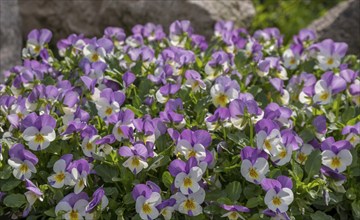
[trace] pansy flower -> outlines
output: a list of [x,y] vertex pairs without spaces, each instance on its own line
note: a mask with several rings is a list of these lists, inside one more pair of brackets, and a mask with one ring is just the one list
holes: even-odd
[[38,162],[38,158],[34,154],[27,150],[26,150],[22,144],[14,144],[9,150],[9,154],[10,158],[8,159],[8,163],[13,169],[13,173],[14,177],[21,180],[28,179],[32,176],[32,173],[36,173],[37,171],[35,166]]
[[207,74],[207,78],[210,80],[214,80],[215,79],[219,76],[223,74],[226,74],[230,69],[231,64],[230,61],[229,55],[223,51],[217,51],[212,54],[211,59],[205,66],[205,73]]
[[294,195],[292,191],[292,187],[293,185],[291,179],[285,176],[279,176],[276,180],[272,179],[264,179],[261,183],[262,188],[266,191],[266,194],[264,199],[265,203],[271,211],[275,212],[276,213],[283,213],[287,211],[289,206],[293,201],[294,199]]
[[186,20],[180,20],[182,21],[177,21],[173,22],[170,26],[170,32],[169,37],[171,44],[175,46],[184,47],[187,39],[187,35],[190,38],[193,32],[193,29],[191,25],[190,21]]
[[90,214],[85,212],[85,209],[89,202],[88,203],[89,198],[87,194],[84,192],[78,193],[80,194],[71,193],[66,196],[56,205],[55,210],[55,215],[60,216],[65,219],[91,219],[94,217]]
[[30,180],[26,179],[26,188],[28,191],[24,193],[25,196],[29,204],[27,206],[24,211],[23,216],[23,217],[27,216],[31,209],[34,203],[38,200],[42,202],[43,200],[43,192],[41,192],[39,188],[32,182]]
[[197,72],[193,70],[188,70],[185,72],[185,76],[186,80],[185,86],[189,87],[195,93],[199,92],[206,89],[206,85],[201,78],[200,74]]
[[80,159],[72,162],[70,164],[67,169],[67,170],[71,172],[73,184],[74,185],[74,193],[77,194],[81,192],[85,187],[86,186],[88,186],[88,182],[87,177],[90,173],[93,166],[93,164],[84,159]]
[[137,184],[134,188],[132,192],[133,199],[136,201],[136,212],[140,215],[141,219],[145,220],[149,220],[156,219],[160,214],[159,209],[158,211],[157,207],[161,202],[162,201],[160,193],[160,189],[155,183],[155,188],[151,188],[147,183],[147,185],[143,184]]
[[195,158],[191,157],[186,163],[184,161],[177,159],[171,162],[169,166],[169,170],[171,175],[175,177],[174,184],[175,188],[178,188],[181,192],[181,193],[186,195],[194,193],[201,189],[201,187],[198,182],[202,179],[203,171],[200,167],[197,166],[198,164]]
[[23,56],[25,56],[26,57],[29,53],[29,55],[34,57],[38,56],[47,43],[49,43],[52,37],[52,34],[50,30],[46,29],[34,29],[28,34],[26,48],[24,48],[23,52]]
[[170,199],[165,200],[160,203],[156,208],[160,211],[160,213],[164,218],[166,220],[170,220],[172,216],[172,214],[175,210],[175,208],[176,200],[174,198],[170,198]]
[[36,113],[31,113],[33,114],[30,114],[24,119],[22,123],[26,128],[22,134],[23,138],[27,143],[30,149],[36,151],[46,149],[50,144],[50,142],[54,141],[56,136],[54,129],[55,129],[56,123],[55,119],[51,116],[46,114],[38,116],[37,117]]
[[326,71],[327,70],[339,67],[341,63],[341,60],[345,55],[348,48],[347,44],[342,42],[335,42],[331,39],[327,39],[313,45],[308,49],[315,49],[317,52],[316,58],[318,62],[319,68]]
[[350,142],[354,148],[356,146],[360,143],[360,122],[359,122],[352,126],[349,125],[344,127],[342,131],[342,135],[347,135],[346,140]]
[[236,220],[240,218],[240,219],[245,220],[245,218],[238,212],[245,213],[250,212],[250,209],[246,207],[239,205],[228,205],[224,204],[220,207],[229,212],[227,212],[220,217],[228,217],[229,220]]
[[103,210],[107,207],[109,202],[107,196],[106,198],[105,192],[103,188],[104,187],[100,187],[93,193],[92,198],[88,204],[85,208],[86,213],[90,213],[93,212],[96,207],[100,204],[100,209]]
[[125,97],[125,96],[122,92],[118,91],[114,91],[110,88],[106,88],[100,92],[100,99],[95,101],[99,116],[103,118],[107,118],[120,111],[120,106],[124,103]]
[[179,212],[190,216],[196,216],[202,213],[203,211],[201,204],[204,202],[205,198],[205,190],[201,187],[197,192],[186,195],[183,195],[183,194],[179,192],[172,196],[171,198],[177,199],[176,200],[176,207]]
[[72,177],[70,172],[67,171],[67,169],[71,161],[73,156],[70,154],[65,154],[67,155],[63,155],[60,159],[55,162],[53,166],[53,170],[55,173],[48,177],[49,184],[53,187],[56,188],[61,188],[65,185],[73,185]]
[[135,145],[130,147],[124,146],[120,148],[118,152],[120,156],[127,157],[129,158],[123,163],[123,166],[129,168],[134,174],[138,174],[143,169],[148,167],[148,163],[146,161],[149,156],[148,148],[142,143],[136,143]]
[[330,137],[326,139],[321,143],[322,157],[322,164],[337,172],[341,173],[341,172],[345,171],[347,166],[351,165],[352,161],[352,155],[350,151],[352,147],[350,143],[349,142],[345,140],[335,141],[333,137]]
[[211,89],[210,92],[213,102],[213,104],[217,107],[219,106],[224,107],[231,101],[237,98],[238,98],[240,88],[238,84],[235,80],[231,80],[228,76],[222,76],[217,78],[214,85]]
[[256,184],[260,184],[262,180],[269,171],[269,165],[267,160],[268,156],[267,155],[264,151],[247,146],[241,150],[241,157],[242,161],[241,168],[241,173],[244,178],[248,181]]

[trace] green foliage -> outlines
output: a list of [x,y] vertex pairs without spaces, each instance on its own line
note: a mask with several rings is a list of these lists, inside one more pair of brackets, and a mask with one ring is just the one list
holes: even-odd
[[300,29],[305,28],[314,20],[322,16],[328,10],[343,0],[253,0],[256,10],[256,15],[252,23],[251,28],[252,31],[269,27],[278,27],[281,33],[286,37],[284,38],[285,42],[289,41],[291,36],[297,34]]

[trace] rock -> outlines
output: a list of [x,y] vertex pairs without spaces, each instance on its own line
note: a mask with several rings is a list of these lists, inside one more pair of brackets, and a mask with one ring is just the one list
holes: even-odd
[[255,8],[250,0],[203,1],[193,0],[150,0],[114,1],[107,0],[85,1],[68,0],[64,1],[52,0],[39,0],[35,1],[19,1],[20,13],[23,19],[23,35],[25,36],[31,30],[35,28],[48,28],[54,32],[55,41],[65,37],[72,33],[83,33],[87,36],[101,36],[105,27],[112,26],[121,27],[128,31],[136,24],[144,24],[148,22],[158,23],[163,25],[165,31],[168,31],[169,25],[176,20],[187,19],[191,21],[194,27],[196,33],[203,34],[209,37],[213,34],[213,27],[216,21],[220,19],[229,20],[234,20],[237,26],[247,27],[251,24],[251,20],[255,13]]
[[22,37],[21,32],[21,20],[19,15],[18,0],[0,0],[0,40],[1,44],[0,49],[0,81],[2,81],[3,71],[8,69],[15,65],[20,64],[21,62]]
[[360,55],[360,0],[348,0],[340,3],[333,8],[328,11],[324,16],[314,21],[309,27],[311,29],[316,30],[318,36],[320,40],[330,38],[336,41],[346,42],[349,46],[348,53]]

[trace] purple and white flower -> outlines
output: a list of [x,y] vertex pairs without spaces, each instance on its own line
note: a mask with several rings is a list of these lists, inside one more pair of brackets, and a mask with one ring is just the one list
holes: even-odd
[[264,179],[261,184],[262,188],[266,191],[266,194],[264,199],[265,203],[271,211],[275,212],[276,213],[285,213],[288,209],[289,205],[293,202],[294,198],[294,195],[292,191],[292,187],[293,185],[291,179],[285,176],[279,176],[276,180],[272,179]]
[[51,142],[55,140],[56,136],[55,131],[56,122],[54,118],[51,116],[46,114],[38,116],[34,113],[35,114],[30,114],[22,121],[23,125],[27,127],[26,128],[22,134],[23,138],[27,143],[30,149],[36,151],[45,149],[49,146]]
[[269,165],[267,160],[268,156],[267,155],[264,151],[247,146],[241,150],[241,157],[242,161],[241,168],[241,173],[244,178],[248,181],[256,184],[260,184],[261,182],[265,177],[265,176],[269,171]]
[[38,158],[34,154],[27,150],[25,150],[24,146],[21,144],[15,144],[10,148],[9,153],[10,158],[8,159],[8,163],[13,169],[13,174],[15,178],[22,180],[31,178],[32,174],[37,172],[35,165],[38,163]]

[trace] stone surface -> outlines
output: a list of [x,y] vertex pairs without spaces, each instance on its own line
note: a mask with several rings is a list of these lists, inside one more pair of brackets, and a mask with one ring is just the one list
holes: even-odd
[[[21,20],[19,15],[18,2],[17,0],[0,0],[0,73],[12,67],[13,66],[21,63],[21,50],[22,46],[21,25]],[[2,81],[2,74],[0,74],[0,81]]]
[[330,38],[336,41],[341,41],[346,42],[349,46],[348,54],[349,53],[360,55],[360,0],[351,0],[342,2],[330,10],[322,17],[314,21],[309,27],[310,28],[316,30],[319,39],[323,39]]
[[245,27],[250,25],[252,17],[255,15],[255,8],[250,0],[226,0],[220,1],[178,0],[137,0],[127,1],[93,0],[81,1],[73,0],[31,0],[27,1],[19,1],[20,13],[23,20],[23,27],[22,31],[24,36],[31,30],[35,28],[48,28],[53,31],[55,40],[58,40],[67,36],[72,33],[83,33],[87,36],[101,36],[104,28],[108,26],[117,26],[129,31],[132,26],[136,24],[143,24],[150,22],[162,24],[166,33],[170,24],[176,20],[187,19],[191,21],[194,27],[196,33],[203,34],[207,36],[211,36],[213,32],[213,27],[216,21],[220,19],[229,20],[234,20],[237,26]]

